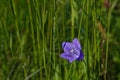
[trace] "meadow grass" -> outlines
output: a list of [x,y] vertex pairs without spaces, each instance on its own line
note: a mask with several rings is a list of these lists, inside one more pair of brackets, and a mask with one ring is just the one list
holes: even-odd
[[[120,56],[118,53],[120,52],[119,43],[120,38],[119,37],[120,25],[119,21],[120,21],[119,15],[115,14],[120,12],[114,7],[117,5],[119,6],[120,1],[116,0],[113,1],[109,0],[110,5],[109,8],[104,5],[104,0],[11,0],[5,1],[7,0],[1,0],[0,3],[0,60],[0,80],[57,80],[107,80],[120,79],[120,73],[116,69],[117,65],[119,67],[120,60],[118,56]],[[75,61],[71,63],[64,59],[60,58],[60,55],[63,51],[61,46],[63,41],[67,41],[71,42],[74,38],[78,38],[82,46],[82,50],[84,54],[84,61]],[[116,25],[114,25],[114,21],[116,21]],[[115,45],[115,48],[111,47]],[[116,27],[117,28],[113,28],[113,26]],[[115,65],[110,65],[113,63]],[[114,55],[111,53],[115,53]]]

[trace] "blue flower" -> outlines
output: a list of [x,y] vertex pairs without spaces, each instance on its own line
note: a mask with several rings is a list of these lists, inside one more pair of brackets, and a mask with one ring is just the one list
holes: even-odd
[[71,43],[69,42],[63,42],[62,45],[63,50],[64,48],[64,53],[60,54],[60,58],[61,57],[65,59],[69,60],[70,63],[74,61],[75,60],[82,60],[84,57],[83,53],[81,49],[81,46],[77,38],[75,38]]

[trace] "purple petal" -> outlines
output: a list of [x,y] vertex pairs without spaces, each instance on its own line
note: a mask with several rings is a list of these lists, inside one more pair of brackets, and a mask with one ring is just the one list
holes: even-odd
[[80,50],[81,48],[81,46],[77,38],[75,38],[72,42],[75,46],[76,48]]
[[78,60],[82,60],[84,58],[84,54],[83,54],[82,50],[80,50],[80,54],[78,58],[76,59]]
[[79,56],[73,53],[64,53],[59,56],[65,59],[69,60],[69,62],[71,62],[77,59],[78,59]]
[[63,44],[64,46],[64,51],[66,52],[68,52],[73,48],[73,44],[69,42],[63,42],[62,46]]
[[62,45],[63,50],[66,44],[66,42],[63,42]]

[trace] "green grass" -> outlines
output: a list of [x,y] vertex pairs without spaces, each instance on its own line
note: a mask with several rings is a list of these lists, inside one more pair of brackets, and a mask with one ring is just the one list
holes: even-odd
[[[110,5],[109,9],[104,6],[104,0],[47,0],[8,0],[10,1],[4,0],[0,2],[0,80],[119,80],[120,78],[120,53],[119,55],[120,49],[120,36],[119,38],[120,30],[120,10],[119,12],[120,6],[120,0],[109,0]],[[78,38],[82,46],[82,50],[85,56],[83,61],[75,61],[71,63],[64,59],[59,56],[63,51],[61,46],[62,42],[67,41],[72,41],[75,37]]]

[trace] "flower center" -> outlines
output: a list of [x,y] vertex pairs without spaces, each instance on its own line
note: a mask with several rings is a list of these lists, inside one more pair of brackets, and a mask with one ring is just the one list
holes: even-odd
[[71,48],[70,53],[72,53],[78,56],[78,55],[74,49],[72,49]]
[[73,49],[69,51],[72,53],[75,51]]

